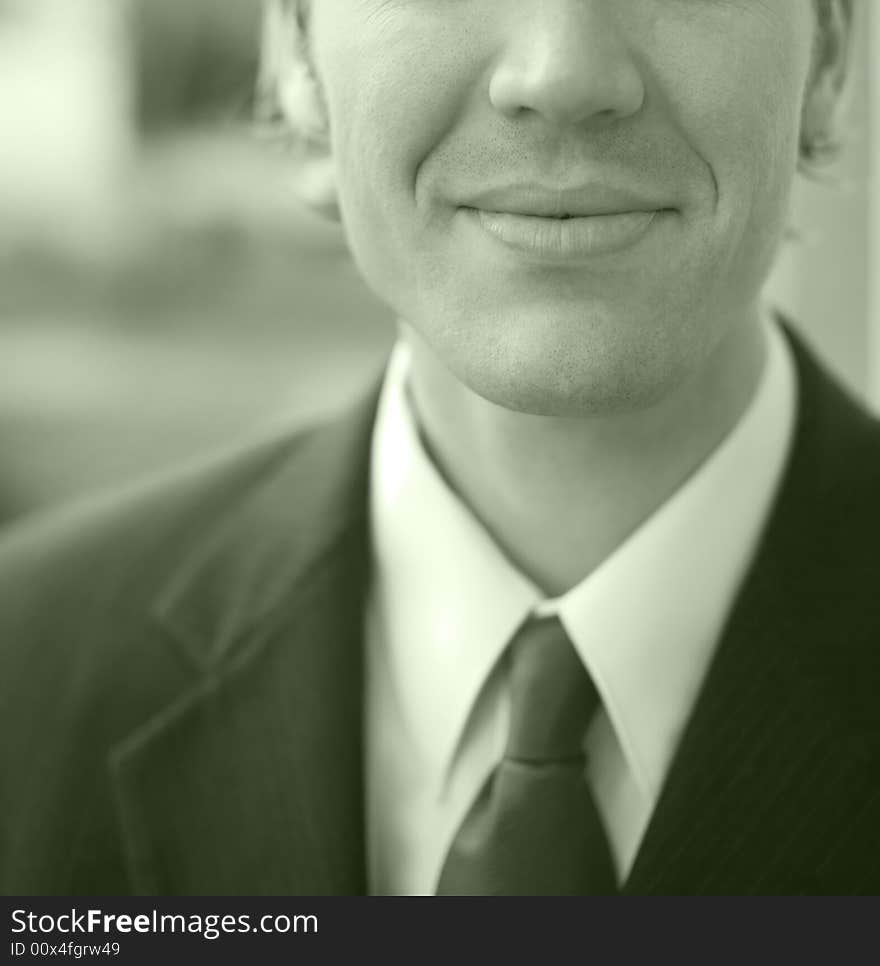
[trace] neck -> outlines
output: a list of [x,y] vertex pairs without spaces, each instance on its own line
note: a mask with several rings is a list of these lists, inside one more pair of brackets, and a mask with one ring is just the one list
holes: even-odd
[[410,328],[402,330],[412,352],[411,389],[423,438],[431,457],[451,485],[514,564],[552,597],[565,592],[589,574],[684,483],[738,422],[753,396],[763,370],[765,347],[758,308],[719,345],[700,371],[659,404],[641,411],[578,417],[545,417],[515,412],[486,401],[454,377]]

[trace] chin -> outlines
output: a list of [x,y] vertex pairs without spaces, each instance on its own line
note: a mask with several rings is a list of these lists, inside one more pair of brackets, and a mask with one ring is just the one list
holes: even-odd
[[659,378],[656,373],[618,369],[611,373],[592,366],[584,366],[581,370],[574,366],[562,379],[558,372],[536,371],[534,367],[520,371],[489,371],[469,372],[465,377],[470,388],[485,399],[508,410],[538,416],[572,418],[593,416],[604,417],[641,411],[651,408],[673,393],[680,380],[673,378]]
[[547,326],[509,326],[493,333],[482,330],[480,336],[448,346],[447,364],[457,378],[484,399],[510,410],[544,416],[573,417],[634,412],[650,408],[675,392],[696,364],[692,346],[650,325],[585,325],[580,318],[576,325],[555,324],[548,330]]

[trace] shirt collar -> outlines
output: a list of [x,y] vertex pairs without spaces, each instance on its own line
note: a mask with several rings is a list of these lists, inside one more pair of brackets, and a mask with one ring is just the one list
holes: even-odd
[[781,478],[793,432],[795,405],[795,374],[788,346],[775,324],[768,324],[766,364],[756,394],[738,423],[700,468],[596,570],[557,601],[542,603],[542,609],[556,610],[593,678],[640,791],[654,804],[719,638],[756,549]]
[[446,484],[423,449],[407,400],[405,387],[410,357],[404,343],[398,343],[392,352],[378,408],[371,458],[370,512],[373,554],[373,603],[392,684],[416,746],[439,769],[446,770],[470,712],[488,675],[517,628],[542,597],[537,587],[509,563],[484,528]]
[[557,600],[543,600],[540,590],[511,564],[479,522],[445,483],[422,447],[405,394],[409,355],[402,342],[394,348],[383,387],[373,439],[370,508],[374,558],[372,595],[389,676],[414,743],[438,774],[446,774],[480,690],[519,625],[532,613],[558,613],[593,678],[629,766],[643,795],[655,801],[733,600],[750,561],[784,466],[794,418],[795,378],[789,350],[775,324],[767,322],[767,361],[756,394],[738,424],[698,470],[590,576]]

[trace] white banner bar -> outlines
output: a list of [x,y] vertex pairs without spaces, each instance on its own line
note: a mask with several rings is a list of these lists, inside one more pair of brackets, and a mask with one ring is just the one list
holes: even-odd
[[868,97],[869,106],[868,117],[871,150],[870,154],[869,195],[870,216],[868,238],[868,386],[869,398],[876,411],[880,412],[880,61],[877,56],[880,51],[880,4],[872,1],[868,6],[870,36],[869,41],[869,69],[870,73]]

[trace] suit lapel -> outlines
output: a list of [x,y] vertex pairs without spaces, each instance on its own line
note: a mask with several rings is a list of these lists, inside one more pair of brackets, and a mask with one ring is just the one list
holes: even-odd
[[[751,573],[734,608],[624,890],[628,894],[675,894],[822,893],[834,882],[834,865],[843,854],[850,826],[876,792],[868,762],[872,755],[867,727],[850,713],[847,655],[864,649],[854,666],[865,665],[870,641],[854,634],[840,647],[840,615],[865,612],[874,589],[853,579],[853,530],[864,522],[858,512],[849,520],[840,496],[854,490],[845,475],[865,464],[858,454],[857,427],[866,421],[817,369],[803,348],[794,342],[801,390],[800,410],[792,454],[774,512]],[[853,866],[840,873],[839,888],[850,891],[859,886]]]
[[123,836],[136,891],[149,894],[356,894],[365,892],[361,729],[363,596],[366,583],[366,495],[369,439],[376,397],[345,419],[293,441],[258,485],[171,578],[156,604],[155,619],[201,670],[199,684],[116,749],[112,758]]

